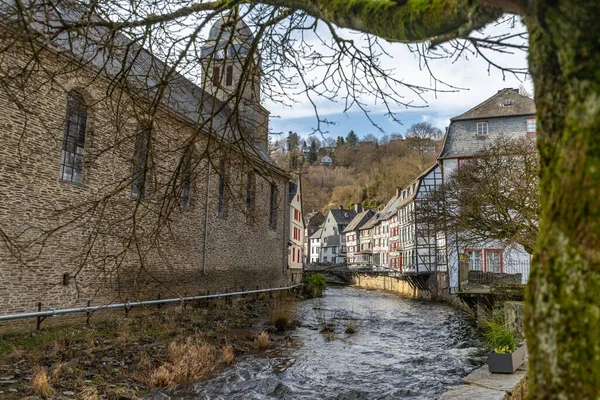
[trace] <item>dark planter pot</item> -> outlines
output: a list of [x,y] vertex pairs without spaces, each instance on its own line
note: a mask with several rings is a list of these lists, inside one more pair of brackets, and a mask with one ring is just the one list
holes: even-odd
[[493,352],[488,353],[488,362],[489,372],[494,373],[513,373],[524,363],[526,356],[526,346],[522,343],[517,346],[517,347],[513,353],[507,354],[497,354]]

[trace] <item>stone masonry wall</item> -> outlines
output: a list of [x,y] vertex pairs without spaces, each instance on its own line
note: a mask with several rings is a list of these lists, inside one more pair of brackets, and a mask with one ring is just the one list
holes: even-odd
[[[288,178],[276,170],[250,160],[219,141],[211,138],[190,121],[162,108],[153,119],[151,169],[148,179],[149,199],[142,202],[131,198],[131,176],[136,128],[145,117],[139,100],[109,86],[108,82],[85,70],[64,71],[70,65],[50,52],[41,58],[47,70],[63,71],[49,80],[40,73],[31,75],[23,87],[14,86],[0,91],[0,314],[34,310],[38,301],[47,309],[131,299],[166,297],[196,293],[203,290],[222,291],[229,288],[283,286],[289,282],[287,267],[287,223],[286,190]],[[88,107],[83,184],[76,184],[60,181],[61,153],[64,131],[67,92],[73,88],[82,93]],[[190,206],[180,207],[180,162],[192,136],[194,150]],[[217,216],[217,203],[220,160],[224,156],[228,161],[227,177],[226,216]],[[256,169],[255,211],[245,211],[246,172]],[[269,228],[270,186],[273,182],[277,188],[277,225]],[[9,57],[13,66],[24,62],[26,55],[16,52]]]

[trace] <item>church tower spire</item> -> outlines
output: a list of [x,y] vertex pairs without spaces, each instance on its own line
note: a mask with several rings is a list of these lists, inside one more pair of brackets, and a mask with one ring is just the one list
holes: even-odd
[[238,109],[241,122],[243,129],[253,142],[266,150],[268,139],[268,111],[260,105],[261,87],[261,63],[257,51],[253,48],[255,40],[251,30],[239,15],[239,11],[235,9],[226,15],[218,19],[210,29],[208,39],[201,49],[201,61],[203,72],[203,89],[221,101],[228,101],[239,104]]

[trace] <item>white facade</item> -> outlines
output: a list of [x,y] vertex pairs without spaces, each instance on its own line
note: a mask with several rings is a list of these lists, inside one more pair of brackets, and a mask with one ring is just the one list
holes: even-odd
[[309,238],[310,242],[310,250],[309,259],[311,264],[320,262],[321,246],[321,239],[322,229],[320,228]]
[[423,173],[400,193],[400,202],[398,206],[398,248],[400,252],[399,258],[402,272],[415,275],[439,273],[438,263],[438,254],[445,243],[438,242],[435,229],[427,223],[418,221],[415,216],[423,202],[427,201],[427,196],[442,183],[441,167],[436,164]]

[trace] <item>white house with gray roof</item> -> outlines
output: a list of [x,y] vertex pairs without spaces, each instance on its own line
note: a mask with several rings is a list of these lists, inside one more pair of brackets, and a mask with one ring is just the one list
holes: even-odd
[[356,215],[355,209],[345,209],[341,206],[337,209],[330,209],[327,214],[321,228],[319,263],[342,263],[346,262],[346,252],[347,250],[345,234],[343,232]]
[[[472,158],[488,144],[501,137],[516,138],[530,135],[533,139],[536,132],[536,112],[534,100],[518,93],[517,89],[506,88],[499,91],[493,96],[464,113],[452,119],[446,135],[443,148],[438,158],[444,180],[450,179],[453,173]],[[520,245],[495,241],[476,241],[470,240],[467,244],[461,235],[446,232],[447,256],[451,288],[459,289],[458,264],[459,256],[468,261],[470,270],[495,273],[513,273],[518,266],[524,284],[527,279],[530,256]],[[525,264],[527,270],[522,270]]]

